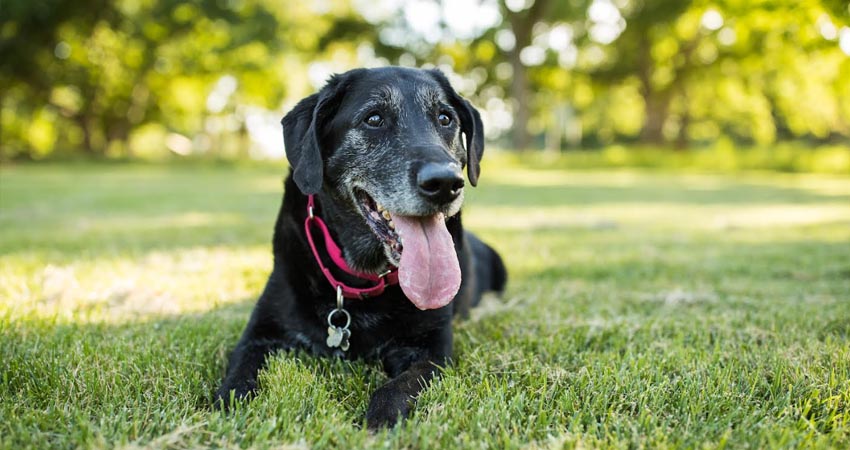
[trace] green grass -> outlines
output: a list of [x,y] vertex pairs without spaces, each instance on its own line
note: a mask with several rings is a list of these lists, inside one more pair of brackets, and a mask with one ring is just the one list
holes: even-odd
[[413,418],[396,429],[372,435],[360,427],[370,393],[386,380],[377,365],[316,359],[305,355],[279,355],[262,375],[259,397],[226,416],[207,407],[224,369],[226,355],[236,341],[271,268],[270,236],[281,193],[282,169],[136,165],[6,166],[0,177],[0,448],[140,447],[339,448],[703,448],[850,447],[850,178],[821,175],[738,174],[733,176],[616,171],[580,172],[529,169],[495,158],[485,165],[480,187],[469,192],[464,222],[504,254],[512,277],[504,299],[488,298],[469,321],[456,323],[456,363],[420,399]]
[[710,146],[677,151],[667,148],[613,145],[597,150],[572,149],[561,153],[543,152],[531,152],[524,154],[513,153],[514,159],[528,166],[542,168],[596,169],[627,168],[641,168],[654,170],[697,171],[708,171],[729,173],[765,170],[780,172],[813,173],[840,175],[850,175],[850,145],[843,143],[814,146],[805,142],[784,142],[769,146],[749,147],[738,146],[727,140],[722,139]]

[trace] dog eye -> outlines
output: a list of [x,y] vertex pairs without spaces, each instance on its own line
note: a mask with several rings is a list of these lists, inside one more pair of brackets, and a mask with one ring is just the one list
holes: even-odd
[[442,114],[439,114],[438,119],[439,124],[443,126],[447,126],[451,124],[452,120],[450,116],[444,113],[440,113]]
[[364,121],[368,126],[377,128],[383,125],[384,122],[382,117],[378,114],[370,114]]

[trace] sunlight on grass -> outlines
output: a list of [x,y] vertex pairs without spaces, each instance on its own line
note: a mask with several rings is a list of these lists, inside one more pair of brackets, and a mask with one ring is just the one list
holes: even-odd
[[164,316],[206,311],[226,305],[251,299],[261,290],[271,268],[271,258],[267,248],[251,248],[203,247],[164,251],[154,251],[137,257],[115,256],[82,259],[69,264],[53,264],[21,270],[13,270],[26,265],[26,258],[8,258],[5,262],[12,269],[3,273],[0,279],[0,317],[7,316],[34,319],[52,319],[61,322],[119,322],[128,320],[139,321]]

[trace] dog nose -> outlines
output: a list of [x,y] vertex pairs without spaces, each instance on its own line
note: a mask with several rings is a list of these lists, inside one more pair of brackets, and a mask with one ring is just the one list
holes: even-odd
[[419,170],[417,174],[417,181],[420,194],[433,202],[442,204],[450,202],[458,197],[464,185],[464,180],[462,176],[456,169],[454,165],[434,163],[425,163]]

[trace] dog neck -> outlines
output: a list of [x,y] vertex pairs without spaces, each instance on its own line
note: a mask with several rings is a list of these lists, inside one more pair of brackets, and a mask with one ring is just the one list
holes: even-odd
[[[345,260],[339,247],[331,236],[326,224],[317,211],[314,195],[308,195],[307,208],[307,216],[304,223],[304,228],[308,242],[313,254],[325,277],[332,287],[336,287],[338,295],[347,298],[357,298],[364,299],[382,294],[388,285],[398,284],[398,268],[392,268],[379,275],[365,273],[352,269]],[[374,284],[367,287],[357,287],[346,284],[338,280],[324,263],[314,235],[319,234],[323,237],[325,252],[330,258],[333,266],[347,274],[362,281],[368,281]]]
[[321,216],[330,232],[332,237],[341,249],[345,261],[349,267],[357,271],[370,274],[379,274],[388,270],[389,264],[382,245],[374,235],[359,213],[347,203],[323,191],[315,195],[315,197]]

